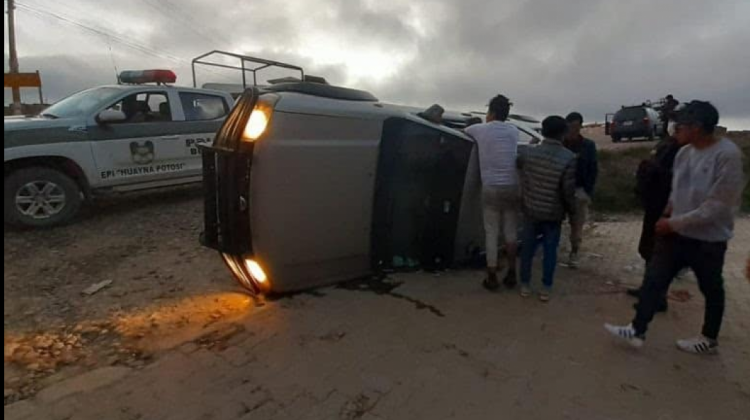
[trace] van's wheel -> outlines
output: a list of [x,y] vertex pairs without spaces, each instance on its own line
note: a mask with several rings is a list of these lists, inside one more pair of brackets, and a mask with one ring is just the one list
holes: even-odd
[[657,128],[653,127],[648,137],[648,141],[651,141],[655,140],[656,136],[656,129]]
[[619,143],[621,141],[621,137],[618,135],[613,135],[612,138],[613,143]]
[[4,215],[5,223],[18,226],[45,228],[61,225],[69,222],[76,216],[83,202],[82,193],[80,187],[72,178],[57,170],[44,167],[30,167],[15,171],[5,178]]

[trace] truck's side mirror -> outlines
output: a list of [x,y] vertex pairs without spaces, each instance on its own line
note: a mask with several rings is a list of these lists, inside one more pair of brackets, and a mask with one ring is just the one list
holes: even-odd
[[109,109],[103,111],[97,115],[96,120],[98,124],[106,125],[107,124],[123,122],[127,120],[125,113],[119,110]]

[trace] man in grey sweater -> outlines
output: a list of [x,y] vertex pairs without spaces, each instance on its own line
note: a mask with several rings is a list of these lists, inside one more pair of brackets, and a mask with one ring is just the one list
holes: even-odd
[[525,149],[519,155],[517,164],[521,172],[524,222],[522,237],[521,266],[521,295],[528,298],[531,294],[531,274],[533,259],[539,244],[543,246],[544,255],[543,264],[543,287],[538,296],[544,302],[549,301],[554,278],[561,232],[561,225],[567,214],[575,215],[576,155],[563,145],[563,139],[568,129],[566,120],[558,116],[552,116],[545,119],[542,124],[542,133],[545,138],[539,146]]
[[604,325],[610,333],[636,347],[643,345],[647,328],[654,316],[659,299],[666,293],[673,279],[681,269],[689,266],[695,273],[706,302],[703,331],[699,337],[676,342],[679,349],[696,354],[707,354],[716,352],[725,306],[725,293],[722,274],[727,244],[733,235],[734,219],[745,182],[742,166],[742,153],[732,141],[713,135],[720,116],[716,108],[708,102],[692,101],[676,115],[677,138],[687,145],[680,150],[674,164],[671,196],[665,215],[656,225],[657,240],[652,258],[648,265],[636,315],[631,325],[624,326]]

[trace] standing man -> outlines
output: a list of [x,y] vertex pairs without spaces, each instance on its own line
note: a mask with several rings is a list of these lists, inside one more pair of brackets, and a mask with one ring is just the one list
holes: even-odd
[[733,235],[734,219],[744,185],[741,151],[732,141],[713,135],[719,120],[718,110],[708,102],[692,101],[676,115],[677,130],[676,137],[687,145],[678,152],[675,162],[670,202],[664,216],[656,225],[657,241],[652,259],[648,265],[635,317],[632,323],[626,326],[604,325],[610,333],[636,347],[642,347],[648,326],[652,320],[659,300],[665,294],[674,278],[682,268],[689,267],[694,271],[705,299],[704,325],[701,335],[695,338],[677,341],[678,349],[695,354],[707,354],[716,352],[725,306],[725,293],[722,274],[727,244]]
[[533,259],[539,244],[543,245],[544,254],[543,267],[543,288],[538,297],[544,302],[549,301],[557,262],[557,255],[561,232],[561,225],[567,214],[575,217],[575,186],[576,164],[575,155],[562,144],[567,132],[567,123],[561,116],[552,116],[545,119],[542,124],[542,134],[545,138],[539,146],[525,149],[518,159],[518,166],[521,170],[523,199],[524,226],[522,236],[521,271],[521,296],[528,297],[532,294],[530,283]]
[[668,124],[668,122],[674,120],[676,114],[676,110],[680,103],[672,94],[668,94],[665,98],[665,101],[662,110],[662,117],[664,124]]
[[497,273],[498,269],[498,242],[501,226],[504,236],[508,267],[508,271],[503,281],[506,287],[511,288],[516,286],[517,232],[517,216],[519,204],[519,191],[516,164],[519,133],[515,126],[506,122],[512,103],[502,94],[491,99],[486,117],[487,123],[472,125],[464,131],[476,140],[478,152],[481,177],[484,224],[486,239],[487,277],[483,282],[483,286],[490,291],[498,290],[499,285]]
[[[668,204],[671,188],[674,161],[677,154],[683,145],[674,136],[673,131],[668,137],[658,144],[652,152],[650,157],[640,163],[636,176],[636,193],[644,210],[644,216],[638,250],[647,265],[652,258],[656,237],[655,231],[656,224],[663,214]],[[666,312],[668,308],[666,296],[662,296],[657,303],[656,312]],[[628,295],[639,297],[641,288],[627,290]]]
[[571,268],[577,268],[579,264],[579,253],[583,237],[583,230],[588,217],[588,212],[592,199],[598,174],[598,166],[596,145],[592,140],[585,138],[580,134],[583,123],[583,116],[577,112],[572,112],[566,118],[568,126],[568,132],[564,143],[565,147],[575,154],[577,158],[576,171],[576,190],[575,194],[576,202],[575,216],[571,216],[569,221],[571,229],[570,239],[571,243],[571,251],[567,265]]

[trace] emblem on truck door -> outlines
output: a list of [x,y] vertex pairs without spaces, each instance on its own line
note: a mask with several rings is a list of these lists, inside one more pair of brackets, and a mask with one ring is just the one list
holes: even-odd
[[133,162],[140,165],[146,165],[152,163],[154,159],[154,145],[152,141],[147,141],[142,144],[136,141],[130,143],[130,148]]

